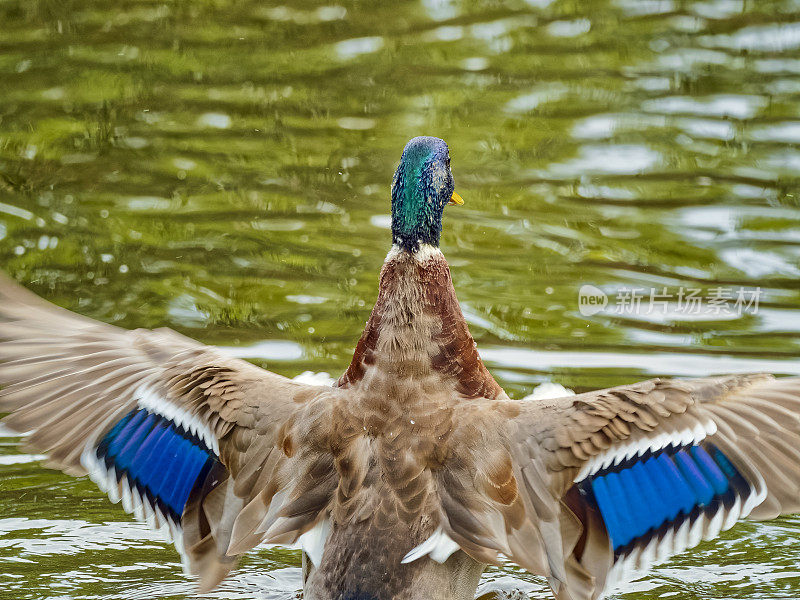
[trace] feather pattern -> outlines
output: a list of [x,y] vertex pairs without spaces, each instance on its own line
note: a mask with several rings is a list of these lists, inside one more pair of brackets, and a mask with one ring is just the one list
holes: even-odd
[[[505,517],[505,528],[497,527],[488,541],[514,561],[532,570],[538,562],[558,598],[592,599],[654,563],[718,535],[744,517],[763,519],[800,510],[800,464],[796,460],[800,443],[800,379],[775,379],[766,375],[747,375],[694,380],[657,380],[559,399],[514,403],[519,412],[504,424],[515,477],[521,484],[519,501],[525,506],[525,519],[518,527]],[[502,512],[497,503],[483,507]],[[482,522],[488,522],[486,515],[472,514]],[[767,400],[781,398],[778,406]],[[529,526],[539,530],[531,537]]]
[[[28,432],[24,444],[47,453],[48,464],[74,475],[89,474],[92,480],[126,511],[168,536],[182,555],[185,569],[199,576],[201,589],[213,587],[235,564],[239,554],[267,539],[267,531],[295,495],[294,486],[318,492],[318,502],[281,531],[284,543],[292,544],[313,527],[333,488],[328,480],[319,492],[315,481],[297,480],[288,474],[320,459],[316,452],[300,452],[290,458],[286,444],[296,428],[312,428],[323,416],[336,390],[292,382],[167,330],[129,332],[75,315],[47,304],[4,278],[0,278],[0,412],[13,411],[3,422],[13,430]],[[318,534],[314,548],[325,542]]]

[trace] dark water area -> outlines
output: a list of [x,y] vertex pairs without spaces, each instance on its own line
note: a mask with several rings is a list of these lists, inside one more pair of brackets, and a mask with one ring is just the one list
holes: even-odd
[[[800,375],[800,2],[761,0],[529,0],[525,2],[295,2],[285,5],[245,0],[150,1],[0,0],[0,267],[42,296],[83,314],[128,328],[168,326],[290,377],[309,370],[337,375],[345,368],[377,294],[377,273],[390,245],[388,185],[406,140],[417,135],[437,135],[450,144],[456,188],[467,204],[447,209],[442,244],[464,312],[489,368],[514,397],[550,380],[580,391],[658,376],[690,376],[755,371]],[[186,598],[193,590],[174,549],[112,505],[89,483],[43,468],[37,456],[19,454],[20,438],[3,431],[0,443],[0,598]],[[614,598],[796,598],[800,592],[800,519],[793,517],[766,524],[745,523],[615,592]],[[249,555],[241,568],[208,598],[296,598],[300,591],[299,552],[269,547]],[[549,598],[545,582],[510,566],[485,573],[481,598]],[[595,314],[580,309],[579,292],[584,285],[603,292],[610,304]],[[704,300],[696,312],[680,305],[688,291]],[[624,307],[636,289],[644,308]],[[712,298],[725,299],[726,310],[715,310]],[[743,291],[750,303],[734,306]]]

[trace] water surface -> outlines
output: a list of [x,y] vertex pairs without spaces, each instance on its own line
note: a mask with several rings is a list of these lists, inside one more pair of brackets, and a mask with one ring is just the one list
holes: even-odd
[[[449,141],[456,184],[467,205],[447,210],[443,245],[466,316],[490,369],[517,398],[548,380],[580,391],[655,376],[690,376],[759,370],[800,374],[800,186],[800,1],[582,0],[367,2],[160,1],[0,0],[0,265],[39,294],[79,312],[126,327],[168,326],[209,343],[217,343],[289,377],[307,370],[337,374],[344,369],[376,295],[377,273],[389,245],[388,188],[401,148],[415,134],[437,135]],[[2,431],[0,445],[0,598],[185,598],[192,592],[173,549],[104,499],[91,483],[44,469],[35,455],[20,455],[20,439]],[[800,590],[800,520],[793,517],[766,524],[746,523],[619,591],[615,598],[796,598]],[[731,316],[652,312],[581,315],[577,291],[588,283],[616,297],[624,289],[760,289],[758,312]],[[293,598],[299,593],[299,555],[279,548],[249,554],[240,570],[208,598]],[[544,582],[510,566],[488,571],[479,592],[485,598],[548,598]]]

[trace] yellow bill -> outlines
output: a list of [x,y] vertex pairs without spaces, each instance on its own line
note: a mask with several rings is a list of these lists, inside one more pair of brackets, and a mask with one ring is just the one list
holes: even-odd
[[461,196],[457,193],[453,192],[451,199],[448,203],[448,205],[463,205],[464,201]]

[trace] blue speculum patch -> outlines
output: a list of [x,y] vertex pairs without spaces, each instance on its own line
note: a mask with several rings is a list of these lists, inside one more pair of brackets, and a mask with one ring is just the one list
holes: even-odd
[[620,553],[629,545],[643,539],[648,539],[663,527],[681,523],[687,518],[694,519],[704,510],[712,514],[721,508],[731,506],[737,493],[741,494],[750,487],[724,454],[712,444],[681,447],[668,447],[658,452],[635,458],[599,472],[580,484],[582,492],[595,503],[602,516],[615,553]]
[[178,524],[190,494],[195,485],[202,482],[216,460],[215,456],[200,439],[168,419],[144,409],[134,409],[117,422],[101,441],[96,450],[97,458],[104,462],[106,467],[115,469],[118,481],[126,474],[131,486],[136,488],[142,498],[148,498],[154,506],[159,506],[163,513],[171,515]]

